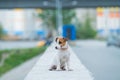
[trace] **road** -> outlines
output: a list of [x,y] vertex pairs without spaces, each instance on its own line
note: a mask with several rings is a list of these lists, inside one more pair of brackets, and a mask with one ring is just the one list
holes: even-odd
[[28,48],[35,47],[37,45],[38,41],[0,41],[0,50],[4,49],[8,49],[19,48]]
[[95,80],[120,80],[120,48],[114,47],[115,46],[107,47],[105,42],[98,41],[92,40],[87,40],[85,41],[77,41],[76,44],[78,46],[74,46],[73,49],[73,50],[79,58],[83,64],[87,67],[90,72],[92,72],[93,76]]

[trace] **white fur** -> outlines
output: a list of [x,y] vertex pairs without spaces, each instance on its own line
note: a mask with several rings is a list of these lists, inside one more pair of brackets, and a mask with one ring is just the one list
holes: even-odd
[[[53,61],[52,65],[56,65],[57,67],[56,71],[57,70],[61,70],[60,65],[65,66],[66,71],[67,70],[71,70],[70,67],[70,54],[69,49],[63,50],[59,49],[61,48],[59,44],[58,45],[59,40],[59,38],[56,43],[56,47],[58,48],[57,53],[54,58]],[[66,46],[61,47],[64,48],[69,48],[67,41],[65,45]]]

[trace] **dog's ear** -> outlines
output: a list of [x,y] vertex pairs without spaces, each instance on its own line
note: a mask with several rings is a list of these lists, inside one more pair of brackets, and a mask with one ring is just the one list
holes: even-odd
[[57,42],[58,37],[54,40]]
[[66,41],[68,41],[68,38],[62,38]]

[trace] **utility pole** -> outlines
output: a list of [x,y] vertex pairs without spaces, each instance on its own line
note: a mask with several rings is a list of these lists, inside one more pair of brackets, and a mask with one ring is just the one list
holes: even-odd
[[56,23],[57,29],[59,33],[58,35],[62,35],[62,28],[63,24],[62,15],[62,5],[60,1],[61,0],[56,0]]

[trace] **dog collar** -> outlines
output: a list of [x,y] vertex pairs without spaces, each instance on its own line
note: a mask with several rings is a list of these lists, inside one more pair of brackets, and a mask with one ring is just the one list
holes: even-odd
[[61,48],[61,50],[67,50],[68,49],[68,45],[66,48]]

